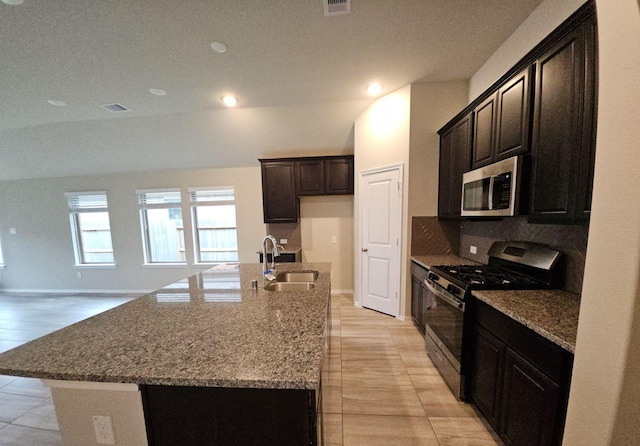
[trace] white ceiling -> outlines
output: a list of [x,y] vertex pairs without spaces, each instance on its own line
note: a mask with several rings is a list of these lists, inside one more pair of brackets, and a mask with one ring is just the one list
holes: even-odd
[[[19,6],[0,4],[0,180],[134,171],[152,169],[257,165],[257,158],[289,154],[352,153],[354,120],[371,102],[364,89],[372,80],[383,83],[383,94],[414,82],[468,79],[537,6],[542,0],[352,0],[350,15],[324,17],[322,0],[26,0]],[[132,111],[114,115],[98,105],[120,102]],[[227,92],[240,98],[238,108],[228,110],[219,100]],[[227,53],[215,53],[209,45],[215,40],[228,44]],[[164,89],[168,95],[160,97],[149,94],[149,88]],[[51,106],[47,100],[65,101],[66,107]]]

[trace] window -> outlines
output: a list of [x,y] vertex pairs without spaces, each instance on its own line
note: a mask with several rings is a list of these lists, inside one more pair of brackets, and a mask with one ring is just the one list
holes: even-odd
[[233,187],[223,187],[225,188],[190,189],[194,241],[197,263],[203,263],[238,262],[237,234],[234,191]]
[[169,189],[167,190],[152,190],[138,191],[140,215],[143,238],[145,264],[177,263],[182,264],[186,263],[180,189]]
[[90,265],[113,264],[114,258],[110,228],[109,216],[106,192],[85,192],[77,193],[66,193],[69,211],[72,236],[75,252],[76,265]]

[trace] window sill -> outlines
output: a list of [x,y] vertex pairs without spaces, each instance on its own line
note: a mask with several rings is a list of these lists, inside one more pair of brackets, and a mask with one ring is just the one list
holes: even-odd
[[74,266],[75,268],[84,269],[107,269],[116,268],[116,264],[114,263],[106,263],[104,264],[75,264]]
[[142,264],[143,268],[185,268],[189,266],[185,263],[144,263],[146,264]]

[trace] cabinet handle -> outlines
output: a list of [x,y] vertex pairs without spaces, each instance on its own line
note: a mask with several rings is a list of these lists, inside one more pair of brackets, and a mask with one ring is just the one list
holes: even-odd
[[368,252],[368,248],[362,248],[362,252]]

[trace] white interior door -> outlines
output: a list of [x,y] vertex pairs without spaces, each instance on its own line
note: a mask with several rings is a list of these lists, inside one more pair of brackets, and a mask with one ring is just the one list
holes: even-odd
[[360,198],[362,246],[362,306],[397,317],[399,313],[400,257],[402,185],[401,180],[402,175],[401,166],[396,166],[391,168],[361,173],[359,194]]

